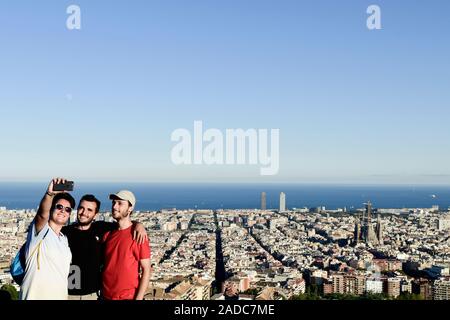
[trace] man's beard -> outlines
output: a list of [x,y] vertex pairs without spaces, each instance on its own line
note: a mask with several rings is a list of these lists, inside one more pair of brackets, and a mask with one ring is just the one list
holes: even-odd
[[91,219],[83,222],[79,220],[81,219],[78,219],[78,224],[81,226],[87,226],[91,224],[94,220],[94,218]]
[[[117,220],[118,219],[122,219],[126,218],[131,214],[127,212],[129,211],[123,213],[121,212],[116,212],[114,215],[113,213],[113,218]],[[116,216],[115,218],[114,216],[115,214]]]

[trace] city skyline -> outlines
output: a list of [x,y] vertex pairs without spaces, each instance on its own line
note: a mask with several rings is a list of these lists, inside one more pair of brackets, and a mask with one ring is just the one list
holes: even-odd
[[[450,226],[450,212],[432,208],[417,208],[410,212],[398,214],[394,211],[386,210],[377,213],[376,241],[367,229],[368,224],[362,225],[363,241],[359,241],[357,226],[360,218],[357,214],[325,210],[288,210],[282,213],[275,210],[178,210],[174,209],[158,211],[134,213],[134,219],[144,224],[150,238],[152,249],[151,263],[153,270],[146,295],[146,300],[231,300],[326,299],[360,299],[393,300],[397,299],[450,300],[450,283],[448,233]],[[9,285],[17,288],[8,271],[9,263],[26,237],[27,227],[35,215],[37,210],[7,210],[0,207],[0,285]],[[100,221],[113,222],[110,212],[102,212],[96,217]],[[370,215],[371,205],[367,203],[362,221],[371,225]]]

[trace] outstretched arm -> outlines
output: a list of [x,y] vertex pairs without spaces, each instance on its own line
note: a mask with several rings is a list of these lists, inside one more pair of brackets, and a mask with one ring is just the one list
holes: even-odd
[[62,178],[55,178],[50,181],[47,189],[45,194],[40,203],[39,208],[35,217],[35,224],[36,232],[40,232],[48,221],[50,216],[50,211],[53,199],[53,198],[57,193],[61,193],[53,190],[54,184],[63,183],[67,181]]
[[150,259],[149,257],[148,259],[144,259],[140,260],[140,266],[142,270],[142,274],[139,281],[139,285],[135,300],[143,300],[145,294],[149,283],[151,270]]

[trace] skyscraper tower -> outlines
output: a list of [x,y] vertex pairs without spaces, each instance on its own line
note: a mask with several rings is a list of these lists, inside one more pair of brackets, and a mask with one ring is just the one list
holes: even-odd
[[279,211],[282,212],[286,211],[286,196],[284,192],[282,192],[281,191],[280,196]]
[[372,225],[372,205],[370,201],[366,204],[366,214],[364,224],[364,239],[367,245],[369,243],[374,245],[378,244],[378,240]]
[[360,240],[361,236],[361,231],[360,218],[359,215],[355,222],[354,239],[354,244],[358,244]]
[[267,206],[266,208],[266,192],[262,192],[261,195],[261,210],[266,210]]
[[377,221],[376,230],[378,241],[379,244],[382,245],[384,244],[383,237],[383,226],[381,220],[380,214],[378,212]]

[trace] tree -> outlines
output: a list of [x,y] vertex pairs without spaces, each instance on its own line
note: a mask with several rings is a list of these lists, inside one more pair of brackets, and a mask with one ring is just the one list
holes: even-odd
[[418,294],[414,294],[406,292],[402,292],[400,296],[397,297],[397,300],[423,300],[423,298],[422,296]]
[[389,297],[384,293],[377,293],[367,292],[367,294],[366,292],[362,298],[365,300],[387,300]]
[[310,284],[306,289],[306,293],[312,296],[316,296],[319,297],[320,295],[320,290],[319,286],[315,284]]
[[304,293],[306,294],[293,295],[290,299],[291,300],[320,300],[320,298],[319,296],[308,293]]
[[358,300],[360,299],[358,296],[350,294],[346,294],[333,293],[331,294],[324,295],[327,300]]
[[18,300],[19,298],[19,294],[15,287],[14,286],[9,284],[4,284],[0,289],[0,293],[2,297],[6,297],[6,295],[5,293],[9,294],[10,300]]

